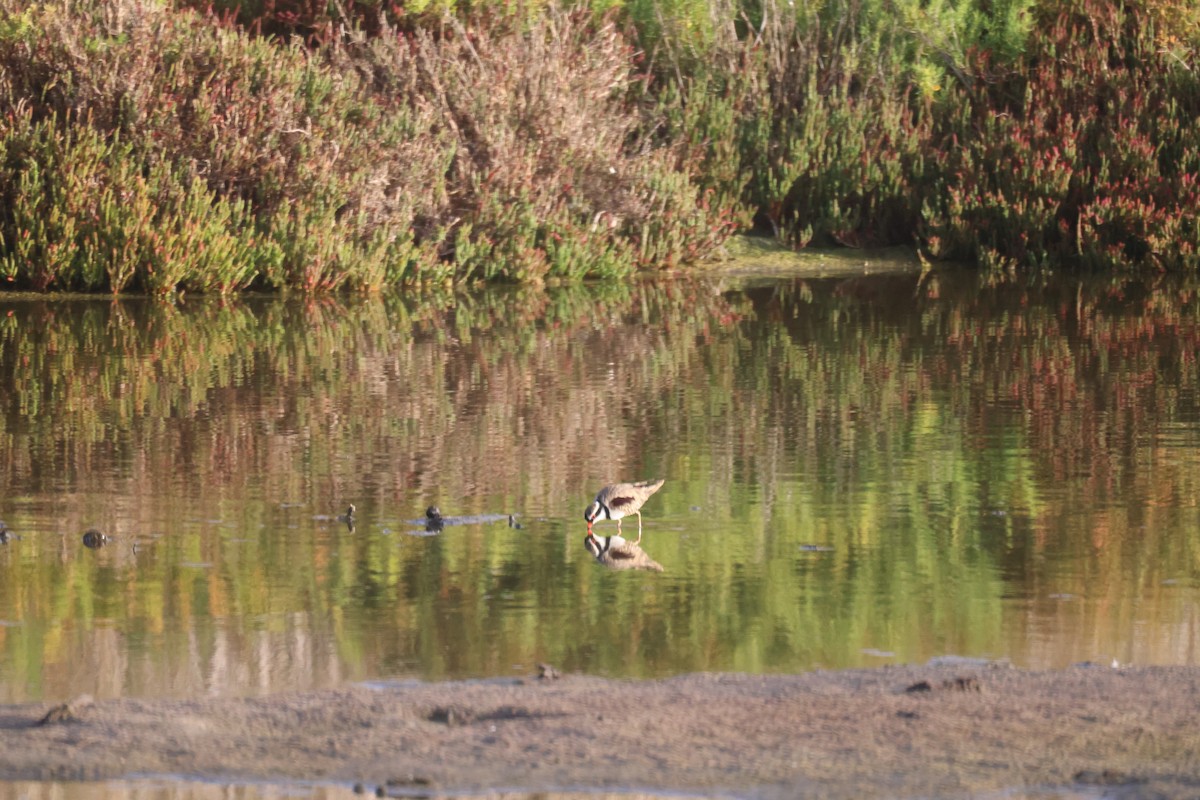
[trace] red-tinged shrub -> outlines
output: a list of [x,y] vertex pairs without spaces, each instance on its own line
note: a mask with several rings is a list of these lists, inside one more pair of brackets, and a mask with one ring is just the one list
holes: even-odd
[[963,100],[970,112],[947,124],[940,149],[949,157],[937,189],[926,200],[924,237],[935,256],[972,257],[1009,268],[1070,263],[1107,268],[1149,266],[1165,269],[1195,268],[1200,244],[1196,177],[1200,172],[1200,149],[1195,120],[1200,109],[1200,84],[1193,73],[1158,47],[1150,18],[1139,4],[1121,6],[1089,0],[1074,0],[1043,5],[1046,18],[1034,39],[1027,72],[991,86],[973,101]]

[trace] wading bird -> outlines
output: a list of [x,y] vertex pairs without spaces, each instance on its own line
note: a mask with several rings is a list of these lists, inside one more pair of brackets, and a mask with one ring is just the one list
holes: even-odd
[[591,536],[593,522],[603,519],[609,519],[618,521],[618,535],[621,535],[621,519],[633,513],[638,517],[639,533],[636,543],[640,543],[642,536],[640,509],[647,499],[657,491],[664,483],[663,478],[656,481],[648,481],[614,484],[603,487],[597,494],[594,501],[588,506],[584,513],[584,518],[588,525],[588,531]]

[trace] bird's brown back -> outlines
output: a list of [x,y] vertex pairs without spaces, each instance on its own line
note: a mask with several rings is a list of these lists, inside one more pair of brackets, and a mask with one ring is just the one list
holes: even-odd
[[664,478],[656,481],[646,481],[616,484],[606,487],[601,492],[597,499],[612,509],[630,514],[640,508],[642,504],[664,484]]

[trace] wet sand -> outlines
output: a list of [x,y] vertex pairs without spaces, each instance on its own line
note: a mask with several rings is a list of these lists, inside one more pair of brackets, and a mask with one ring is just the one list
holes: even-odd
[[255,698],[78,701],[56,710],[46,703],[0,707],[0,778],[11,780],[94,780],[169,773],[210,779],[333,782],[408,796],[504,789],[540,790],[578,788],[749,796],[762,798],[969,797],[1055,792],[1082,797],[1200,797],[1200,668],[1144,668],[1076,667],[1055,671],[1029,671],[1001,666],[954,663],[776,676],[701,674],[656,681],[619,681],[585,677],[360,686]]

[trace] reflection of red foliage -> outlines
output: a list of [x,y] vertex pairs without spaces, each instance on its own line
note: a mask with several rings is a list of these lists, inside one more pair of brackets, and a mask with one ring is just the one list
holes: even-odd
[[[1178,410],[1180,390],[1198,385],[1196,352],[1200,352],[1200,328],[1196,292],[1181,282],[1161,278],[1149,285],[1138,282],[1082,284],[1030,290],[1013,287],[984,290],[943,285],[944,293],[954,295],[947,306],[946,315],[980,321],[970,329],[945,322],[944,353],[935,369],[948,375],[962,374],[975,384],[990,388],[970,393],[972,428],[985,435],[992,426],[1011,424],[1011,418],[997,418],[996,409],[1017,407],[1027,421],[1030,452],[1045,471],[1047,487],[1079,480],[1099,502],[1149,479],[1138,471],[1139,453],[1150,447]],[[1096,545],[1103,545],[1107,537],[1098,530]],[[1070,296],[1045,297],[1058,291]]]

